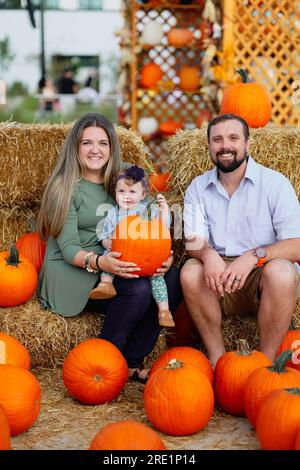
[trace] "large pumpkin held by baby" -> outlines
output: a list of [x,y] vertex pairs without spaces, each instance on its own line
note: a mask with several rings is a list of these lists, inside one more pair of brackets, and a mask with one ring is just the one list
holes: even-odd
[[165,226],[158,218],[153,218],[152,220],[148,220],[136,215],[132,215],[125,218],[118,224],[112,238],[112,250],[122,254],[118,259],[124,261],[133,262],[137,264],[141,269],[138,276],[152,276],[156,271],[169,256],[171,249],[171,238],[169,230]]

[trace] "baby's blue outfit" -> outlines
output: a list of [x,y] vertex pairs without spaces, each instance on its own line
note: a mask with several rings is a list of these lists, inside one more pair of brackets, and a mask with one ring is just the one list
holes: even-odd
[[[98,239],[101,244],[102,240],[111,238],[117,225],[126,217],[133,215],[137,215],[149,220],[151,220],[159,216],[159,208],[158,204],[152,204],[148,210],[146,202],[141,202],[133,209],[129,210],[123,209],[118,206],[112,207],[108,212],[104,220],[103,228],[98,234]],[[167,287],[163,276],[152,276],[149,277],[151,284],[153,297],[157,303],[168,300]],[[168,225],[167,228],[170,228],[171,218],[169,215]],[[101,274],[109,275],[113,277],[115,276],[110,273],[104,272]],[[104,254],[108,252],[108,250],[104,250]]]

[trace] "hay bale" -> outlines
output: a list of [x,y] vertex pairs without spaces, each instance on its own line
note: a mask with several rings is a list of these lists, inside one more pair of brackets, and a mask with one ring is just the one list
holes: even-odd
[[0,250],[7,250],[11,243],[15,241],[22,235],[32,229],[32,223],[36,218],[39,210],[39,206],[35,206],[27,208],[21,207],[16,205],[16,206],[10,208],[6,207],[0,207]]
[[[250,135],[250,146],[249,153],[258,163],[283,173],[292,183],[299,198],[300,198],[300,166],[299,162],[300,154],[300,133],[298,128],[278,128],[269,126],[259,129],[252,129]],[[172,137],[168,141],[166,149],[166,156],[171,174],[172,187],[174,192],[173,197],[178,202],[182,202],[186,189],[193,179],[213,167],[209,156],[207,143],[206,130],[200,129],[190,131],[179,131]]]
[[[37,299],[33,298],[25,304],[11,308],[0,308],[0,331],[5,332],[19,339],[29,351],[32,362],[32,367],[54,368],[61,366],[69,351],[79,343],[86,339],[99,336],[104,317],[98,313],[86,312],[82,313],[78,316],[66,318],[47,310],[42,309]],[[164,335],[162,332],[154,349],[147,360],[148,364],[153,362],[166,348]]]
[[[62,125],[38,124],[10,126],[6,124],[0,125],[0,156],[1,166],[0,189],[0,206],[9,208],[17,206],[29,207],[40,203],[45,185],[54,166],[66,136],[72,124]],[[120,142],[121,152],[124,160],[147,168],[143,141],[140,136],[129,130],[118,126],[116,130]]]

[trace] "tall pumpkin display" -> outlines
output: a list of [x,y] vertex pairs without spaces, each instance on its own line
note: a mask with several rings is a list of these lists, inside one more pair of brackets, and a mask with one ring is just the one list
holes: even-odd
[[32,296],[37,286],[37,281],[38,279],[37,272],[33,264],[29,259],[18,253],[16,246],[12,245],[9,251],[0,252],[0,307],[10,307],[22,304],[29,300]]
[[17,240],[16,245],[19,253],[31,260],[36,268],[38,275],[39,273],[44,259],[46,248],[46,244],[40,237],[39,232],[31,232],[23,235]]
[[28,370],[30,369],[31,361],[30,355],[28,351],[19,340],[14,337],[3,332],[0,332],[0,364],[8,364],[17,366],[22,367]]
[[89,449],[92,450],[162,450],[166,449],[164,444],[156,432],[148,426],[133,420],[128,420],[109,424],[102,428],[95,436],[92,441]]
[[128,378],[128,366],[121,352],[110,342],[102,339],[90,339],[82,342],[72,349],[66,358],[63,365],[63,381],[69,393],[80,402],[87,404],[102,404],[110,402],[119,395],[125,384]]
[[138,216],[133,215],[125,218],[118,224],[112,238],[112,250],[121,253],[119,260],[134,262],[140,267],[139,276],[152,276],[156,271],[169,256],[171,248],[171,239],[169,230],[156,217],[152,220],[145,220]]
[[215,373],[215,394],[218,405],[227,413],[239,416],[245,416],[244,397],[244,393],[247,380],[252,371],[260,367],[271,365],[271,361],[262,352],[250,350],[245,340],[238,340],[238,351],[231,351],[223,354],[216,364]]
[[189,435],[197,432],[207,425],[212,415],[214,406],[214,396],[212,386],[208,378],[196,367],[186,363],[184,364],[176,360],[171,360],[167,366],[158,370],[150,376],[145,386],[144,393],[144,404],[147,416],[152,425],[162,432],[172,435]]
[[194,348],[185,346],[187,347],[175,347],[168,350],[159,357],[153,364],[150,371],[150,376],[158,370],[166,367],[170,361],[175,359],[180,362],[184,364],[189,364],[194,366],[207,376],[210,382],[213,383],[214,377],[214,372],[211,364],[205,355],[200,351]]
[[10,433],[9,424],[6,416],[4,408],[0,404],[0,451],[3,450],[11,450]]
[[244,400],[246,415],[253,427],[256,427],[257,415],[263,398],[276,389],[294,387],[300,387],[300,372],[296,371],[296,370],[285,366],[290,359],[292,354],[291,350],[288,350],[281,353],[279,357],[275,361],[272,366],[263,367],[256,370],[250,375],[247,381],[245,389]]
[[253,82],[249,82],[247,74],[243,68],[237,71],[242,76],[242,81],[234,84],[225,89],[221,104],[221,114],[231,113],[243,117],[250,127],[255,128],[264,127],[270,120],[272,112],[272,105],[270,97],[264,86],[258,83]]
[[28,430],[35,422],[39,414],[40,409],[41,393],[40,384],[34,375],[26,369],[11,365],[0,365],[0,403],[3,407],[9,423],[10,431],[13,436]]
[[262,401],[258,412],[256,432],[257,436],[262,448],[266,450],[294,450],[296,437],[300,424],[300,388],[286,388],[275,390],[266,396]]

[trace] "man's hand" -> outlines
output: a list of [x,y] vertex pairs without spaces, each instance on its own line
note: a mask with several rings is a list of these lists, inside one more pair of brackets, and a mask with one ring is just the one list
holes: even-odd
[[221,277],[221,281],[223,285],[224,290],[228,293],[232,293],[242,288],[249,274],[255,265],[257,260],[252,254],[251,252],[247,252],[233,261],[229,264],[227,266]]
[[226,268],[226,264],[222,258],[214,249],[208,248],[202,256],[202,260],[204,264],[204,273],[207,286],[212,290],[219,296],[224,296],[224,291],[223,286],[221,280],[224,272]]

